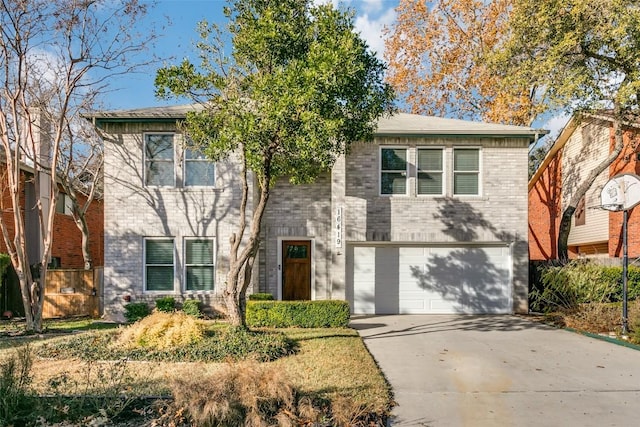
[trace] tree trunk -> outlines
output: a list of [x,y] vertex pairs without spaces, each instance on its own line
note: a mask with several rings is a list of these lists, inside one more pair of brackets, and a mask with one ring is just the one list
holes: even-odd
[[568,239],[571,229],[571,219],[580,201],[591,187],[596,178],[612,164],[618,157],[622,151],[624,144],[622,125],[620,117],[619,109],[616,108],[613,121],[614,137],[614,146],[607,158],[591,171],[573,194],[568,204],[563,211],[562,217],[559,228],[557,245],[558,251],[558,259],[564,261],[568,260]]
[[85,270],[91,270],[93,262],[89,247],[89,231],[88,226],[84,212],[83,214],[76,217],[75,220],[77,226],[81,232],[81,246],[83,257]]
[[265,157],[261,176],[258,183],[260,195],[258,203],[254,210],[251,220],[250,231],[246,244],[240,253],[240,250],[246,226],[246,209],[249,196],[249,189],[247,179],[247,173],[246,158],[244,152],[244,147],[241,147],[242,163],[242,170],[240,175],[242,182],[242,199],[240,207],[238,234],[233,233],[230,239],[231,247],[229,259],[229,270],[225,287],[224,299],[229,322],[236,327],[246,328],[245,310],[246,306],[245,298],[247,289],[250,284],[254,261],[259,247],[261,223],[270,194],[271,168],[271,153]]

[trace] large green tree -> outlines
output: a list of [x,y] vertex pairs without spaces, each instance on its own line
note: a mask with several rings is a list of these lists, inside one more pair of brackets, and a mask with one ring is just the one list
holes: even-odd
[[507,84],[522,85],[524,81],[529,85],[545,88],[546,103],[548,109],[563,109],[579,113],[605,110],[613,125],[614,143],[609,155],[582,179],[572,175],[571,171],[567,171],[563,180],[570,196],[564,203],[558,239],[558,257],[567,259],[567,242],[571,227],[571,219],[580,200],[592,185],[597,176],[608,168],[624,148],[623,127],[625,120],[637,120],[639,110],[640,78],[640,3],[636,0],[515,0],[509,17],[510,35],[495,58],[495,72],[505,76]]
[[[245,298],[259,244],[261,222],[269,197],[271,187],[278,178],[287,176],[292,183],[312,182],[321,172],[330,170],[337,157],[346,153],[353,142],[371,140],[379,117],[392,108],[393,92],[383,81],[384,67],[354,30],[353,13],[335,9],[330,5],[314,6],[311,0],[235,0],[224,10],[229,21],[227,34],[204,22],[200,23],[199,30],[202,39],[198,46],[202,63],[195,65],[189,61],[159,69],[156,79],[157,95],[162,96],[185,96],[205,107],[201,111],[189,113],[184,123],[186,134],[214,161],[233,155],[241,162],[242,199],[236,232],[232,235],[224,297],[230,321],[237,326],[245,327]],[[257,187],[257,198],[248,224],[247,203],[250,197],[248,171],[252,171]],[[224,40],[228,34],[232,40],[228,55],[225,50]]]

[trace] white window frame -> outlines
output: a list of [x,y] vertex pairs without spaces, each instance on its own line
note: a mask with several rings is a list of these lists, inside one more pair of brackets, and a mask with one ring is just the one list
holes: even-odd
[[[160,294],[175,293],[176,271],[176,254],[175,237],[171,236],[166,236],[164,237],[144,237],[143,240],[143,292],[145,293]],[[172,261],[173,273],[172,271],[173,278],[172,282],[173,286],[171,290],[149,290],[147,287],[147,268],[149,265],[147,262],[147,241],[166,241],[168,240],[172,241]],[[152,264],[152,266],[168,266],[168,264]]]
[[[217,164],[206,157],[202,159],[187,159],[187,151],[197,151],[185,146],[183,149],[183,186],[191,188],[194,187],[205,187],[210,188],[215,187],[217,179]],[[199,163],[204,162],[211,164],[213,167],[213,182],[211,185],[195,184],[187,184],[187,171],[189,163]]]
[[[73,204],[71,198],[66,193],[58,192],[58,195],[56,199],[56,213],[72,216],[73,214]],[[62,210],[57,209],[62,203]]]
[[[441,197],[446,194],[447,184],[446,150],[444,146],[417,146],[415,152],[416,165],[415,188],[416,197]],[[441,192],[438,194],[423,194],[419,193],[419,173],[432,173],[436,172],[441,174],[442,178]],[[432,150],[434,151],[439,150],[441,154],[441,160],[442,170],[438,171],[428,170],[420,168],[419,159],[419,154],[420,150]]]
[[[456,146],[452,148],[451,157],[451,192],[454,197],[478,197],[482,196],[483,192],[482,184],[483,162],[482,160],[483,156],[482,147],[478,146]],[[457,172],[455,169],[455,150],[477,150],[478,154],[478,171],[461,171]],[[467,174],[473,173],[477,174],[478,180],[478,190],[477,194],[459,194],[455,193],[455,179],[456,173]]]
[[[410,151],[408,146],[380,146],[378,153],[378,195],[385,197],[389,197],[408,196],[410,191],[409,178],[409,169],[410,161],[409,157]],[[396,150],[400,149],[405,150],[405,168],[404,172],[400,172],[400,170],[382,170],[382,162],[383,158],[382,154],[383,150],[388,150]],[[397,172],[404,173],[405,181],[405,193],[400,193],[396,194],[392,193],[382,193],[382,177],[383,173],[399,173]]]
[[[176,132],[144,132],[143,135],[142,147],[143,155],[143,183],[145,187],[164,187],[171,188],[176,187]],[[146,147],[147,137],[154,135],[171,135],[173,140],[172,154],[172,158],[170,161],[172,164],[172,175],[173,181],[171,185],[164,185],[150,184],[146,181],[148,181],[147,170],[147,161],[164,162],[169,162],[169,160],[149,160],[147,157],[147,152]]]
[[[183,289],[185,293],[195,294],[208,293],[214,293],[216,289],[216,253],[217,247],[215,238],[211,236],[193,236],[189,237],[185,237],[183,241],[183,258],[184,262],[183,273]],[[213,289],[209,290],[191,290],[187,289],[187,273],[188,267],[193,267],[195,266],[211,266],[213,269]],[[205,240],[213,242],[213,247],[211,264],[192,264],[188,263],[187,254],[187,241],[200,241]]]

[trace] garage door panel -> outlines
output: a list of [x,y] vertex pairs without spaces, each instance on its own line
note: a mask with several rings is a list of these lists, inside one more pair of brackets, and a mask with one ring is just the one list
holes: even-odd
[[384,314],[394,313],[511,313],[510,252],[507,246],[465,246],[453,247],[431,246],[380,246],[354,248],[352,260],[347,262],[354,262],[354,312],[360,312]]

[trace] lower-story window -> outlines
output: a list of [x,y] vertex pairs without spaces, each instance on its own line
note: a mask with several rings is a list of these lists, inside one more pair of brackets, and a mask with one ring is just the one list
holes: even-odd
[[210,291],[214,289],[214,243],[213,239],[194,238],[185,239],[185,289],[188,291]]
[[145,291],[174,291],[174,276],[175,272],[174,265],[174,242],[173,238],[147,238],[145,241]]

